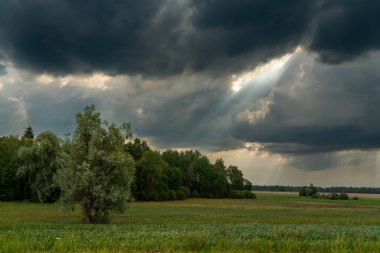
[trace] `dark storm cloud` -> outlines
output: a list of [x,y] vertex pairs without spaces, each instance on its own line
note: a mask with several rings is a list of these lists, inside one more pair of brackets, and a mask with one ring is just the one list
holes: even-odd
[[301,55],[291,63],[287,71],[279,81],[268,99],[270,103],[268,110],[264,118],[252,124],[246,119],[237,124],[235,131],[235,137],[242,140],[264,143],[264,148],[272,152],[294,154],[328,152],[340,150],[369,149],[375,149],[380,148],[380,116],[377,111],[380,106],[380,73],[376,70],[380,62],[378,52],[367,58],[344,64],[331,66],[315,62],[313,58],[307,55]]
[[149,21],[159,8],[161,1],[156,0],[152,1],[79,1],[71,0],[61,1],[57,0],[17,1],[6,0],[0,2],[0,37],[3,47],[3,53],[19,66],[38,71],[45,71],[60,74],[75,72],[89,72],[98,69],[113,72],[121,71],[126,65],[131,71],[140,69],[141,62],[135,61],[145,55],[141,51],[141,34]]
[[298,45],[307,29],[314,10],[312,1],[293,0],[283,1],[228,1],[164,1],[157,0],[135,1],[123,1],[119,0],[105,1],[44,0],[30,1],[25,0],[17,1],[5,0],[0,2],[0,31],[1,51],[18,66],[34,71],[61,74],[79,72],[104,71],[110,73],[138,73],[152,75],[166,75],[174,74],[187,70],[197,71],[210,69],[218,72],[244,69],[283,53],[288,52]]
[[113,74],[117,73],[140,74],[153,76],[177,74],[186,70],[220,72],[239,71],[250,68],[273,57],[289,52],[300,44],[319,53],[321,60],[330,64],[352,59],[369,51],[378,49],[380,44],[379,19],[377,13],[380,3],[376,1],[313,1],[291,0],[284,1],[268,0],[242,0],[238,1],[222,0],[200,1],[196,0],[178,1],[163,0],[127,1],[116,0],[106,1],[42,0],[32,1],[22,0],[18,1],[4,0],[0,2],[0,52],[20,67],[39,72],[62,74],[83,72],[102,71]]
[[318,53],[322,62],[333,63],[339,63],[344,61],[351,60],[370,51],[380,49],[380,31],[379,29],[380,19],[379,11],[380,7],[380,1],[366,0],[361,1],[349,0],[338,0],[336,1],[326,1],[321,6],[316,32],[311,44],[310,48]]

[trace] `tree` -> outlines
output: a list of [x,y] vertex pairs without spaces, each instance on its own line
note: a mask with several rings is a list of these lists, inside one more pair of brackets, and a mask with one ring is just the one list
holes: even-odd
[[124,143],[131,135],[129,124],[124,124],[121,128],[112,123],[109,127],[106,121],[103,126],[101,122],[100,113],[95,112],[95,106],[85,106],[83,113],[77,113],[76,118],[77,125],[72,138],[67,139],[62,148],[64,152],[61,157],[62,167],[57,173],[56,179],[61,189],[61,194],[59,202],[64,209],[73,209],[75,201],[79,201],[82,207],[84,223],[103,223],[108,221],[110,211],[116,211],[121,212],[125,210],[128,201],[131,195],[131,185],[133,180],[134,170],[134,162],[131,156],[124,151]]
[[146,142],[144,141],[141,142],[140,139],[136,138],[135,138],[134,142],[128,142],[125,146],[125,150],[133,157],[135,161],[138,161],[142,156],[144,152],[150,150],[150,149]]
[[141,158],[136,165],[136,172],[135,195],[138,199],[143,200],[156,200],[160,199],[159,194],[168,190],[168,177],[166,173],[168,169],[169,165],[164,161],[162,159],[159,153],[151,151],[147,151],[143,153]]
[[49,131],[39,134],[35,142],[30,146],[21,147],[18,153],[18,156],[20,160],[20,165],[17,171],[17,176],[20,178],[27,178],[28,182],[32,190],[37,194],[39,202],[51,202],[56,200],[58,196],[59,190],[57,186],[53,181],[55,174],[59,167],[60,141],[58,137]]
[[299,194],[299,196],[305,196],[310,197],[316,195],[317,195],[318,191],[317,193],[317,188],[312,184],[308,185],[310,186],[304,186],[300,189]]
[[241,171],[235,166],[229,166],[227,169],[227,179],[229,183],[232,190],[244,190],[244,180],[242,171]]
[[252,184],[249,180],[245,179],[243,180],[244,190],[251,191],[252,191]]
[[224,161],[221,159],[217,159],[213,166],[212,165],[209,177],[210,176],[208,180],[208,186],[209,186],[207,190],[209,192],[210,196],[217,197],[223,197],[227,196],[228,192],[228,183],[226,177],[226,166],[224,165]]
[[19,200],[24,198],[22,188],[17,179],[16,174],[19,163],[18,156],[17,156],[19,148],[22,146],[22,141],[16,136],[7,136],[5,137],[0,137],[0,200],[13,200],[17,199]]
[[24,139],[30,139],[30,140],[34,139],[34,135],[33,130],[31,126],[28,126],[24,132],[23,136],[21,137]]

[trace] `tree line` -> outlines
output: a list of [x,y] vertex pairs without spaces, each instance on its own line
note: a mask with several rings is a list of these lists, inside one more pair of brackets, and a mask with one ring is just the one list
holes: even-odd
[[[317,192],[328,193],[357,193],[376,194],[380,194],[380,188],[376,187],[353,187],[335,186],[337,187],[331,186],[333,187],[316,187]],[[290,192],[300,192],[304,186],[289,186],[275,185],[271,186],[265,185],[253,185],[252,188],[253,191],[269,191]]]
[[82,205],[84,223],[107,222],[111,211],[123,211],[130,200],[179,200],[191,197],[220,198],[256,198],[251,191],[252,185],[248,180],[244,179],[242,171],[235,166],[226,166],[221,158],[212,163],[205,155],[193,150],[185,151],[167,150],[161,153],[150,148],[147,143],[137,138],[133,139],[129,123],[119,126],[102,121],[100,113],[95,111],[94,105],[84,107],[84,111],[76,114],[76,129],[63,139],[48,130],[35,137],[32,128],[28,127],[21,138],[17,136],[8,136],[0,137],[0,200],[27,200],[43,202],[56,202],[65,210],[72,210],[77,202]]

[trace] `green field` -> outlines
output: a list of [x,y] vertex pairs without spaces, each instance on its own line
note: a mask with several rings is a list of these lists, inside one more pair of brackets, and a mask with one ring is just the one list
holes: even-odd
[[180,251],[243,252],[380,252],[380,199],[342,200],[336,201],[263,194],[258,194],[258,200],[192,199],[181,201],[155,202],[140,202],[132,203],[124,215],[112,215],[111,225],[88,225],[80,224],[81,215],[78,207],[75,213],[60,213],[55,204],[43,204],[8,202],[0,202],[0,252],[176,252]]

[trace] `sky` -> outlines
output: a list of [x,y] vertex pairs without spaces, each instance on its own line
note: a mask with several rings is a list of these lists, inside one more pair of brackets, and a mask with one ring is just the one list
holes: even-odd
[[169,149],[196,149],[207,155],[211,161],[221,157],[227,164],[237,165],[255,185],[306,185],[310,183],[320,186],[379,186],[380,173],[380,28],[379,1],[365,0],[283,0],[145,0],[141,1],[123,0],[33,0],[1,0],[0,5],[0,135],[21,135],[27,126],[31,125],[36,134],[49,130],[61,136],[75,128],[75,116],[85,105],[94,104],[108,122],[131,123],[134,135],[148,141],[149,145],[160,150]]

